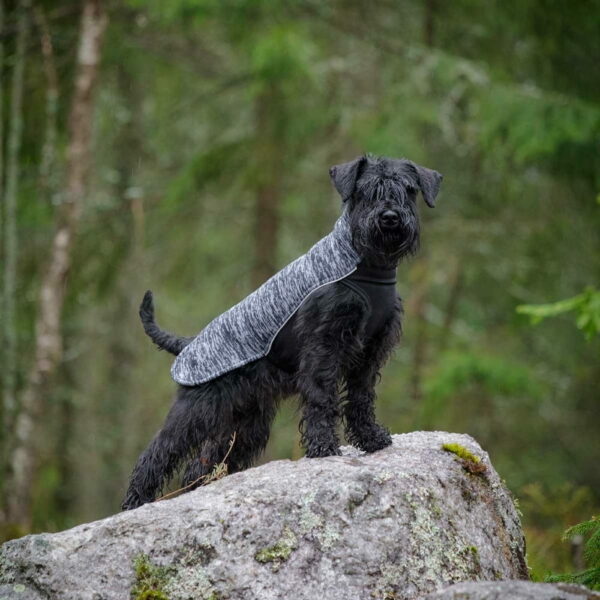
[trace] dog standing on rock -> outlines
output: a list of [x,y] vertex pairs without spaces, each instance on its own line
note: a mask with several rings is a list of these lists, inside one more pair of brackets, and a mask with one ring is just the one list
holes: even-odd
[[[308,457],[322,457],[340,454],[336,426],[342,417],[348,441],[366,452],[374,452],[391,444],[390,432],[375,421],[375,387],[379,372],[400,339],[402,306],[395,289],[396,269],[400,260],[417,252],[419,241],[419,223],[415,198],[420,191],[427,205],[433,208],[442,178],[439,173],[407,160],[364,156],[330,169],[330,176],[343,201],[343,212],[331,233],[319,241],[310,251],[284,268],[244,300],[212,321],[195,338],[179,337],[163,331],[155,324],[152,295],[147,291],[139,312],[146,332],[157,346],[177,356],[171,372],[178,385],[177,395],[164,424],[137,461],[121,508],[130,510],[153,500],[176,470],[187,460],[181,486],[189,486],[211,472],[226,455],[229,473],[250,467],[266,446],[279,401],[297,393],[301,403],[301,441]],[[230,448],[230,441],[235,433],[235,442]]]

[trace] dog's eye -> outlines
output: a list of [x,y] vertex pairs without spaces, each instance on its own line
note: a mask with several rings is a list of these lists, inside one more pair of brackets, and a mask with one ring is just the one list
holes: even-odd
[[408,185],[406,188],[408,194],[412,195],[416,194],[416,190],[417,191],[415,187]]

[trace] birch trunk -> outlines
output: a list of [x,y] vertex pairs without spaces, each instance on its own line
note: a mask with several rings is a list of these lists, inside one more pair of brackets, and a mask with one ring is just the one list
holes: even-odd
[[85,0],[81,20],[75,79],[75,88],[70,111],[69,124],[69,139],[67,153],[65,201],[58,207],[55,230],[48,265],[44,272],[40,293],[36,333],[34,360],[22,398],[21,409],[16,421],[15,436],[10,466],[10,490],[8,494],[7,519],[27,530],[31,527],[31,494],[36,465],[35,426],[48,391],[47,385],[62,356],[62,334],[60,324],[73,244],[84,198],[90,167],[90,152],[95,90],[99,67],[103,35],[107,22],[102,0]]

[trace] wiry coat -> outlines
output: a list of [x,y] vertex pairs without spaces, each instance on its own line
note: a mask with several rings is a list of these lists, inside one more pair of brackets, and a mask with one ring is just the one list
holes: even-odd
[[[268,355],[202,384],[178,387],[176,398],[163,426],[140,457],[133,472],[122,508],[130,509],[152,500],[184,460],[189,459],[181,485],[189,485],[210,472],[226,455],[231,436],[235,433],[235,441],[227,460],[229,473],[249,467],[265,448],[278,404],[285,397],[298,393],[301,404],[301,440],[308,457],[321,457],[339,454],[339,440],[335,431],[338,420],[343,419],[347,440],[368,453],[391,444],[390,433],[375,421],[375,387],[380,371],[400,339],[402,307],[398,297],[387,318],[375,332],[366,335],[373,309],[363,296],[340,281],[318,288],[302,303],[292,322],[294,342],[298,351],[298,362],[291,371],[280,368]],[[419,224],[415,201],[419,189],[428,205],[433,207],[441,179],[441,174],[405,160],[361,157],[330,169],[332,181],[344,201],[350,224],[353,245],[363,264],[374,269],[394,269],[402,258],[415,252],[419,242]],[[155,325],[151,293],[147,293],[139,311],[146,332],[159,347],[177,355],[193,340],[166,333]]]

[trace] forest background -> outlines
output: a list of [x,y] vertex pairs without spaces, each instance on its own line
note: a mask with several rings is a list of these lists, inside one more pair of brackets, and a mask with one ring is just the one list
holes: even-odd
[[[68,0],[60,1],[2,0],[0,14],[0,199],[1,267],[2,499],[0,539],[32,531],[57,530],[117,512],[133,463],[164,418],[173,394],[169,356],[156,352],[138,324],[137,307],[146,288],[155,292],[159,322],[168,329],[189,336],[331,230],[341,208],[328,178],[328,167],[366,152],[413,159],[446,175],[436,209],[422,207],[423,233],[421,254],[399,267],[398,286],[406,311],[404,342],[382,375],[378,405],[379,418],[395,433],[427,428],[470,433],[487,449],[495,466],[520,502],[534,577],[584,567],[579,543],[571,547],[559,539],[565,528],[598,512],[600,501],[599,295],[594,287],[599,278],[600,3],[596,1],[512,0],[410,0],[363,2],[355,0]],[[280,410],[264,460],[301,457],[294,402]],[[535,326],[517,306],[565,301],[528,312],[561,315]]]

